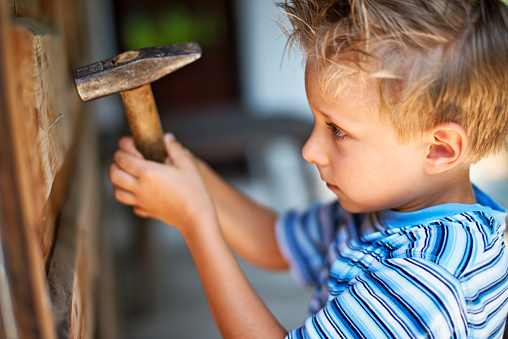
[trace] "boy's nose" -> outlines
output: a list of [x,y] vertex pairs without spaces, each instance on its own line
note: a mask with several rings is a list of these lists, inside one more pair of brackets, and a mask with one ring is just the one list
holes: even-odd
[[318,131],[314,128],[309,138],[305,144],[302,150],[302,154],[304,159],[308,162],[320,166],[326,166],[329,162],[328,157],[324,150],[323,144],[320,140]]

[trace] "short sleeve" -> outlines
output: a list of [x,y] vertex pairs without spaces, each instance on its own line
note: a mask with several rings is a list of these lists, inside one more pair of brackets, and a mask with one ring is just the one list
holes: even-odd
[[443,268],[428,260],[417,258],[389,259],[374,265],[365,273],[352,280],[348,288],[341,295],[331,296],[325,306],[315,314],[306,320],[305,325],[290,332],[286,338],[290,339],[359,338],[466,338],[467,334],[466,304],[459,281]]
[[283,255],[288,262],[294,275],[303,286],[317,286],[319,283],[319,278],[322,272],[325,268],[326,255],[329,246],[333,240],[337,227],[341,209],[337,202],[333,202],[325,205],[319,204],[312,205],[307,211],[303,212],[291,211],[279,217],[276,224],[276,234],[278,243]]

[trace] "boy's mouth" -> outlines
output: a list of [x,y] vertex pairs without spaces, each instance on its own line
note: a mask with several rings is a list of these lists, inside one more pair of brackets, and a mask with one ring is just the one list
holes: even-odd
[[333,191],[339,190],[338,189],[338,187],[327,182],[326,181],[326,185],[328,188],[329,189]]

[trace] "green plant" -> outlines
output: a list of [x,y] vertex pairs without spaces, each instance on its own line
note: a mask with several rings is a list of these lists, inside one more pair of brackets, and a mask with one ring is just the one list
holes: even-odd
[[205,6],[201,6],[193,10],[182,4],[176,4],[161,10],[156,13],[152,13],[140,11],[131,13],[126,17],[122,26],[121,34],[123,44],[126,49],[135,49],[150,46],[181,43],[185,42],[194,41],[199,42],[203,47],[217,45],[226,39],[227,32],[226,21],[224,11],[217,7]]

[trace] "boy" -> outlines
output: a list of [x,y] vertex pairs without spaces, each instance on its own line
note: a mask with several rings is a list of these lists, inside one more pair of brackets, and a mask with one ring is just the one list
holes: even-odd
[[[508,254],[503,243],[506,211],[469,182],[469,165],[504,146],[508,131],[508,9],[499,0],[351,0],[347,1],[295,0],[281,4],[291,21],[290,41],[303,47],[307,55],[306,72],[307,97],[315,119],[314,129],[303,150],[304,158],[317,166],[324,183],[338,196],[338,201],[325,205],[316,204],[304,213],[290,212],[277,218],[272,211],[253,202],[232,188],[168,135],[167,146],[170,157],[164,165],[145,161],[135,149],[131,138],[123,138],[110,170],[117,200],[132,206],[138,215],[157,218],[178,228],[182,233],[194,258],[216,323],[224,338],[428,338],[501,338],[508,308]],[[254,264],[271,269],[291,268],[301,281],[317,289],[311,305],[312,316],[300,328],[287,332],[272,315],[249,284],[238,265],[230,248]]]

